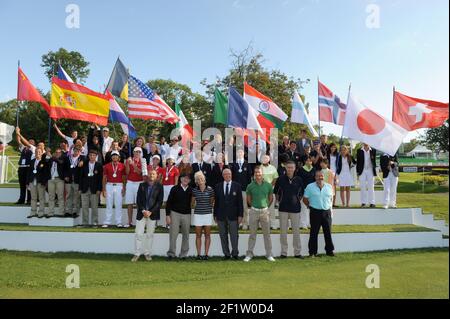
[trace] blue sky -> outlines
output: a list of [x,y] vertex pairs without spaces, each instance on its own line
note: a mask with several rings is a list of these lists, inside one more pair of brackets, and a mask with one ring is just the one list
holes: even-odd
[[[449,31],[448,0],[245,0],[225,0],[79,1],[18,1],[0,0],[0,38],[2,42],[0,65],[0,102],[15,97],[17,84],[17,60],[20,59],[23,70],[37,87],[48,90],[49,85],[40,66],[41,56],[50,50],[56,50],[60,47],[81,52],[90,63],[91,74],[85,85],[99,91],[108,80],[111,71],[118,54],[136,77],[146,80],[154,78],[170,79],[187,84],[197,92],[204,93],[200,82],[204,77],[213,82],[216,75],[224,76],[230,66],[230,48],[241,51],[251,40],[256,49],[265,55],[266,67],[279,69],[291,76],[311,79],[302,92],[310,103],[313,122],[317,122],[317,77],[345,101],[350,81],[354,93],[375,110],[390,118],[392,106],[392,86],[395,85],[400,92],[417,97],[448,101],[449,73]],[[78,4],[80,11],[80,29],[66,28],[66,6],[71,3]],[[377,4],[380,13],[379,28],[367,28],[366,23],[369,14],[366,10],[369,4]],[[324,123],[325,131],[340,134],[340,127]]]

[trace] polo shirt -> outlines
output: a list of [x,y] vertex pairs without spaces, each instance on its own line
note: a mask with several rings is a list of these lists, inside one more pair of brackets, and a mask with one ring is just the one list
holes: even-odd
[[135,172],[134,170],[134,166],[137,165],[137,168],[142,170],[142,163],[141,161],[137,163],[136,163],[133,158],[133,163],[131,164],[129,164],[129,173],[127,177],[128,182],[129,181],[136,182],[142,182],[143,180],[143,176],[142,171],[140,174]]
[[254,181],[248,185],[246,190],[246,194],[251,196],[251,206],[258,209],[265,208],[269,207],[269,203],[268,198],[269,194],[271,196],[273,193],[272,185],[268,182],[264,180],[263,181],[260,185],[255,181]]
[[331,184],[325,183],[321,190],[315,182],[308,185],[305,190],[304,194],[304,198],[308,198],[310,207],[320,210],[330,210],[332,207],[333,190]]
[[123,177],[126,173],[125,169],[125,165],[122,163],[118,162],[117,165],[116,177],[113,177],[114,172],[113,167],[113,162],[106,164],[103,169],[103,173],[107,178],[107,182],[110,183],[122,183],[123,179]]
[[214,191],[212,187],[208,186],[207,186],[204,191],[202,191],[197,187],[192,190],[192,195],[195,199],[195,203],[194,214],[198,214],[202,215],[211,214],[213,213],[213,207],[211,203],[211,199],[214,198]]
[[273,165],[269,164],[268,166],[261,165],[260,167],[262,168],[263,177],[266,182],[270,183],[274,180],[279,177],[277,170]]
[[301,207],[300,200],[303,196],[304,190],[302,181],[300,177],[293,175],[295,176],[291,179],[286,175],[279,177],[275,185],[274,191],[279,197],[279,212],[298,213],[301,211]]
[[[162,176],[162,185],[175,185],[175,178],[180,175],[178,168],[174,165],[170,168],[165,167],[160,169],[160,172]],[[168,177],[168,179],[165,178]]]

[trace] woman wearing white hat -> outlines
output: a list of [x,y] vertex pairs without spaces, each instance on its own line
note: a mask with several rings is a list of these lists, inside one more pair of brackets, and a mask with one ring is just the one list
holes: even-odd
[[[175,164],[175,159],[170,156],[166,160],[166,166],[160,170],[161,174],[162,183],[164,190],[164,197],[163,201],[166,202],[168,198],[170,191],[172,187],[178,184],[179,175],[180,175],[179,171]],[[164,228],[166,224],[165,211],[161,211],[161,217],[160,222]]]

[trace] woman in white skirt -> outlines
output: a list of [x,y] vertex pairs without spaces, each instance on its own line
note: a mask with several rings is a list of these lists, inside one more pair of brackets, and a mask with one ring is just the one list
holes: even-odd
[[[192,223],[195,227],[196,238],[197,258],[199,260],[207,260],[211,239],[210,233],[213,222],[214,191],[212,187],[206,185],[206,179],[202,171],[197,171],[194,176],[195,182],[197,186],[193,189],[192,196],[192,204],[194,207],[194,214]],[[205,241],[205,255],[201,255],[202,237],[202,233],[204,233]]]
[[348,149],[344,144],[341,148],[340,154],[337,162],[336,173],[338,176],[340,191],[341,202],[344,207],[349,207],[350,199],[350,187],[354,185],[353,177],[351,171],[352,168],[356,162],[353,158]]

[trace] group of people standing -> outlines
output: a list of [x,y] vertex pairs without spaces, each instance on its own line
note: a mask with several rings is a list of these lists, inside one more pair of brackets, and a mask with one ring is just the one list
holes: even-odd
[[[22,192],[17,204],[23,204],[27,198],[31,205],[30,217],[77,217],[82,209],[82,225],[99,226],[98,211],[101,195],[106,199],[106,215],[101,227],[135,227],[136,238],[135,253],[132,260],[136,262],[141,254],[150,261],[153,234],[157,225],[169,227],[170,243],[167,254],[169,259],[176,258],[176,242],[178,234],[182,232],[181,258],[186,258],[189,250],[189,232],[191,226],[195,226],[197,259],[208,260],[212,226],[217,223],[225,259],[239,259],[238,242],[239,227],[250,232],[245,262],[252,260],[258,227],[262,229],[267,260],[274,261],[270,229],[275,228],[278,220],[280,229],[281,259],[288,256],[287,235],[290,223],[293,233],[294,256],[301,258],[300,228],[310,228],[309,256],[317,256],[317,237],[321,226],[324,233],[327,255],[334,256],[331,235],[331,217],[335,199],[336,186],[340,187],[342,205],[348,208],[350,200],[350,187],[354,185],[351,170],[355,163],[360,180],[362,206],[375,207],[374,184],[376,151],[365,144],[359,149],[355,161],[346,146],[342,146],[338,152],[336,144],[328,144],[326,135],[322,135],[318,141],[311,142],[304,129],[296,142],[284,137],[278,148],[280,163],[277,167],[271,164],[270,151],[256,143],[239,146],[234,138],[227,142],[232,148],[232,154],[208,147],[206,140],[197,151],[186,151],[175,136],[168,144],[162,136],[158,142],[152,135],[147,139],[138,136],[132,144],[124,134],[119,142],[109,137],[109,129],[91,125],[86,138],[78,136],[78,132],[72,131],[69,137],[63,134],[55,123],[54,127],[63,140],[53,152],[41,142],[25,138],[18,127],[15,135],[20,146],[19,177]],[[384,153],[379,159],[385,182],[385,206],[395,207],[395,196],[398,179],[398,160]],[[127,222],[123,223],[122,204],[127,206]],[[47,190],[49,199],[48,211],[45,213],[45,194]],[[134,206],[137,212],[134,226],[133,215]]]

